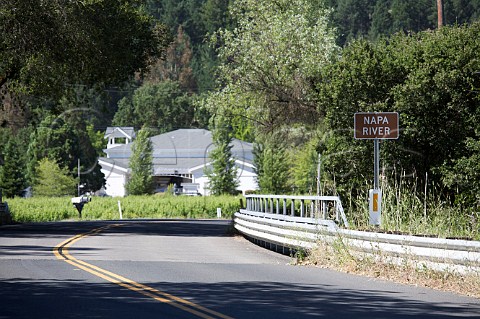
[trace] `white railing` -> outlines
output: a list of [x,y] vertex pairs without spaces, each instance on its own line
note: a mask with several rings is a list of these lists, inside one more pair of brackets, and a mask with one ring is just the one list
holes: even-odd
[[438,270],[450,270],[463,273],[468,272],[480,272],[480,242],[473,241],[433,238],[357,231],[339,228],[336,222],[342,221],[348,226],[339,197],[332,196],[293,196],[271,195],[248,195],[247,200],[247,207],[235,213],[234,222],[235,228],[241,233],[247,237],[271,246],[292,249],[313,249],[320,241],[329,244],[340,241],[354,254],[366,254],[376,258],[380,257],[389,262],[398,263],[413,262],[415,266]]
[[246,195],[246,211],[252,213],[261,213],[253,215],[289,221],[310,222],[316,223],[319,220],[328,220],[333,219],[339,222],[343,222],[344,226],[348,228],[348,223],[339,196],[298,196],[276,195]]

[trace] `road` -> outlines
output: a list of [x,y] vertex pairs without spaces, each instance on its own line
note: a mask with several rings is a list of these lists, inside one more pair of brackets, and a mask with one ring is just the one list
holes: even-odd
[[238,236],[229,235],[227,221],[158,220],[154,221],[69,222],[0,226],[0,318],[238,318],[461,318],[480,318],[480,300],[427,289],[396,284],[318,268],[292,265],[291,259],[256,246]]

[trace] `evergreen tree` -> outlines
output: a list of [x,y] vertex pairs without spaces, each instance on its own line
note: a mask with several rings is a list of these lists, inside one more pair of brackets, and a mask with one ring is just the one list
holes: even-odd
[[70,172],[66,168],[62,168],[53,160],[47,158],[43,158],[38,162],[36,183],[33,188],[34,196],[43,196],[54,197],[68,195],[74,195],[76,192],[77,181],[72,177]]
[[6,197],[12,197],[20,195],[22,191],[26,186],[25,167],[24,159],[20,153],[20,149],[15,138],[11,137],[6,144],[3,153],[3,164],[0,168],[0,187],[3,191],[3,195]]
[[262,193],[279,194],[290,192],[289,181],[289,161],[284,147],[279,142],[268,142],[265,144],[256,144],[254,147],[254,156],[255,172],[257,175],[257,182]]
[[149,134],[147,129],[144,128],[139,131],[136,139],[132,146],[132,155],[129,164],[131,171],[130,176],[127,182],[126,187],[127,194],[132,195],[137,195],[152,194],[154,191],[154,186],[152,172],[153,174],[153,148],[151,140],[149,138]]
[[149,68],[145,76],[145,81],[148,83],[156,83],[169,80],[178,83],[182,89],[191,93],[196,91],[196,85],[191,66],[192,54],[190,39],[181,26],[179,26],[174,40],[167,49],[165,57],[159,59],[153,64]]
[[213,130],[213,142],[215,146],[214,150],[210,152],[210,157],[212,161],[212,168],[206,170],[206,174],[209,180],[209,189],[212,195],[235,194],[238,185],[237,174],[237,169],[235,165],[235,160],[232,156],[232,128],[222,119],[218,118],[214,120],[216,125]]
[[377,40],[380,36],[384,35],[388,36],[388,35],[392,34],[393,30],[392,11],[390,10],[391,6],[391,0],[385,0],[383,1],[377,1],[377,2],[373,10],[372,17],[372,22],[371,27],[369,31],[369,38],[373,40]]

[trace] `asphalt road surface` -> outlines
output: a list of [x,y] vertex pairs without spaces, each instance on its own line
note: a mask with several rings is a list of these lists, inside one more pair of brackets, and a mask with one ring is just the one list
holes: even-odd
[[258,247],[238,236],[229,235],[229,222],[219,221],[158,220],[153,221],[73,222],[0,226],[0,318],[225,318],[337,318],[480,318],[480,300],[422,288],[395,284],[318,268],[292,265],[290,258]]

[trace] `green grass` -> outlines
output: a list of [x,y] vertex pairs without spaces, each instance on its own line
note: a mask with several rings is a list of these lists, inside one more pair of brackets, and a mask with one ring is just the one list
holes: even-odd
[[[147,218],[195,218],[199,219],[208,218],[217,218],[217,208],[222,208],[222,218],[232,218],[234,212],[239,211],[241,196],[211,196],[199,197],[177,196],[129,196],[124,198],[92,197],[92,201],[85,205],[82,212],[82,220],[112,220],[119,219],[118,201],[120,201],[124,219]],[[42,222],[78,219],[78,213],[71,203],[71,197],[35,197],[31,198],[15,198],[7,200],[14,222]]]
[[[419,180],[412,178],[388,179],[384,178],[381,183],[382,195],[382,216],[380,229],[386,231],[394,231],[409,234],[438,236],[442,238],[464,238],[480,240],[480,212],[472,208],[467,209],[452,204],[442,196],[440,192],[435,189],[434,185],[427,186],[426,195],[425,190],[421,191],[418,186]],[[362,198],[350,199],[351,207],[347,216],[356,229],[361,229],[369,228],[368,221],[368,196],[366,191]]]

